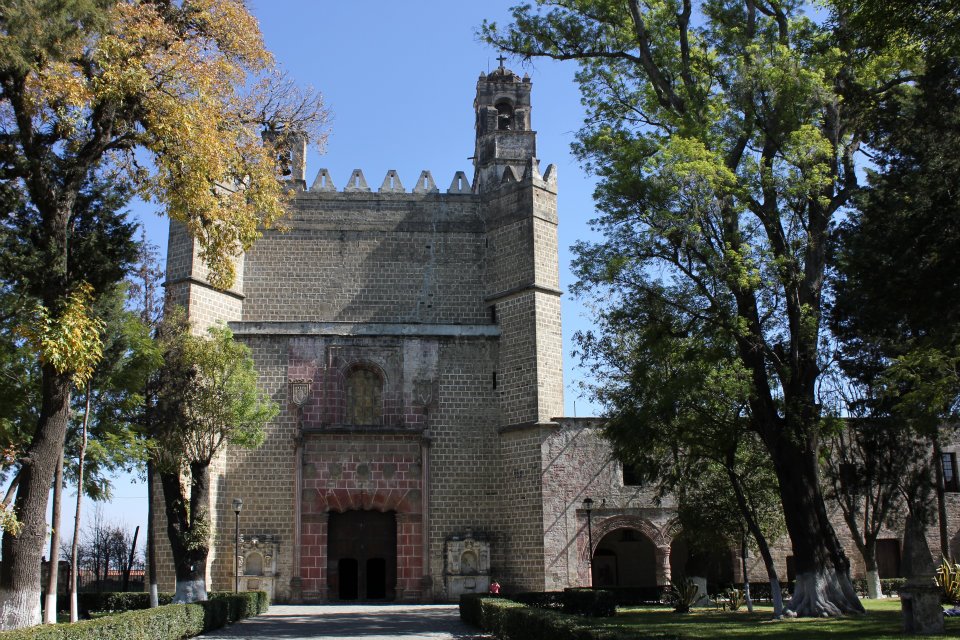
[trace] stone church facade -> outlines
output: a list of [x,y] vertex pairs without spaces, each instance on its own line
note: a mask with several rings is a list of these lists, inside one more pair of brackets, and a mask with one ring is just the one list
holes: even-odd
[[[207,580],[211,589],[267,589],[277,601],[314,602],[345,600],[434,601],[485,589],[492,577],[511,589],[549,590],[589,584],[592,553],[595,583],[641,586],[664,585],[684,561],[669,500],[656,505],[649,490],[630,485],[590,420],[563,418],[562,348],[557,233],[557,177],[554,165],[540,170],[531,115],[531,82],[502,67],[477,80],[474,176],[457,173],[445,191],[425,171],[409,191],[393,171],[373,190],[358,169],[341,191],[323,169],[308,186],[303,148],[293,150],[291,186],[296,191],[283,232],[269,231],[239,261],[234,289],[219,292],[209,285],[204,267],[183,228],[171,226],[166,287],[172,301],[185,306],[197,329],[224,321],[253,351],[261,386],[282,409],[268,428],[266,443],[257,450],[229,449],[213,468],[211,511],[216,532]],[[161,589],[173,589],[173,572],[163,534],[159,535]],[[239,557],[235,555],[235,498],[241,498]],[[722,573],[739,571],[728,553]],[[589,525],[583,499],[594,499]]]

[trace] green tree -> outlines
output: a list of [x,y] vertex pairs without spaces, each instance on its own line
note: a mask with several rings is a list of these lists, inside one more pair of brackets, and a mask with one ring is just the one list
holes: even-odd
[[156,381],[157,400],[150,423],[157,445],[154,451],[154,461],[163,489],[167,522],[167,533],[173,555],[176,575],[175,602],[189,602],[206,599],[205,571],[212,531],[209,511],[209,465],[226,444],[254,449],[264,443],[264,425],[278,413],[278,407],[257,386],[257,378],[249,348],[233,340],[231,332],[226,327],[211,327],[206,337],[191,335],[182,313],[171,313],[161,329],[161,339],[164,346],[164,362]]
[[781,618],[780,585],[768,540],[782,535],[782,514],[775,475],[756,435],[748,430],[750,381],[727,342],[719,336],[677,326],[671,317],[635,301],[635,306],[604,310],[597,315],[598,330],[577,334],[575,339],[584,364],[588,365],[595,381],[592,394],[610,410],[603,434],[611,441],[617,456],[655,486],[660,496],[674,495],[687,541],[716,542],[718,537],[740,547],[750,535],[761,553],[774,596],[775,616]]
[[[285,198],[278,160],[293,131],[315,132],[325,113],[314,93],[298,91],[276,73],[255,21],[240,0],[76,0],[2,0],[0,12],[0,200],[6,208],[26,213],[18,221],[37,250],[30,262],[43,264],[37,294],[37,319],[46,333],[34,336],[41,361],[41,398],[36,426],[20,461],[19,484],[13,511],[24,528],[18,536],[8,529],[3,534],[3,563],[0,567],[0,628],[19,628],[39,622],[39,569],[48,492],[67,429],[71,384],[88,368],[100,346],[93,342],[70,340],[85,319],[90,330],[90,309],[83,305],[84,281],[70,273],[72,221],[83,190],[99,177],[160,203],[170,217],[182,222],[197,237],[214,285],[224,286],[232,280],[232,256],[250,246],[263,228],[281,215]],[[266,144],[260,134],[265,127],[274,133]]]
[[[82,500],[85,495],[96,501],[108,500],[110,495],[110,476],[120,470],[131,471],[142,466],[148,455],[146,441],[142,433],[142,410],[147,380],[160,365],[161,356],[158,344],[153,340],[151,327],[143,323],[138,313],[127,309],[128,284],[117,284],[94,304],[94,311],[103,323],[102,339],[104,356],[83,388],[75,394],[74,409],[66,445],[69,457],[77,462],[70,474],[78,488],[74,521],[73,547],[71,551],[71,567],[79,567],[78,550]],[[71,571],[70,612],[71,621],[78,619],[77,574]]]
[[940,444],[952,436],[946,425],[956,424],[960,405],[960,345],[957,328],[960,317],[960,261],[957,257],[960,238],[956,192],[960,179],[960,164],[956,152],[960,137],[960,10],[954,3],[931,0],[915,2],[869,0],[852,4],[849,21],[851,36],[869,56],[894,38],[919,51],[923,61],[915,82],[888,93],[869,114],[873,132],[868,140],[875,165],[868,173],[868,185],[857,197],[853,213],[840,229],[836,303],[831,321],[841,341],[841,367],[852,378],[871,391],[868,415],[901,420],[928,439],[934,451],[930,464],[935,481],[942,554],[951,557]]
[[909,493],[909,485],[920,480],[927,481],[929,448],[916,432],[900,421],[875,419],[851,419],[835,420],[832,428],[825,429],[823,463],[825,494],[839,506],[852,538],[865,563],[868,593],[870,598],[882,597],[877,554],[877,541],[883,528],[900,528],[903,524],[903,496]]
[[782,589],[768,541],[775,540],[785,532],[775,475],[761,446],[752,434],[744,434],[747,440],[733,449],[722,463],[704,459],[686,471],[684,481],[676,490],[678,518],[687,540],[701,541],[714,548],[720,544],[739,549],[743,568],[742,579],[748,606],[752,610],[748,569],[748,549],[753,548],[759,550],[770,585],[774,619],[780,619],[783,614]]
[[[845,19],[840,8],[828,4],[829,21],[815,21],[803,15],[804,4],[771,0],[710,0],[696,5],[690,0],[540,0],[514,9],[514,24],[502,30],[489,23],[482,30],[489,43],[520,56],[575,60],[587,117],[574,151],[601,179],[595,196],[601,216],[594,221],[606,239],[576,246],[580,291],[597,295],[612,308],[646,308],[669,319],[661,324],[718,336],[733,350],[750,383],[748,421],[766,448],[775,469],[797,570],[797,582],[790,608],[807,617],[863,611],[849,577],[849,562],[830,522],[819,485],[821,337],[829,239],[835,217],[857,188],[855,159],[865,136],[863,110],[892,87],[909,80],[910,50],[895,50],[862,57],[834,26]],[[621,406],[607,405],[613,419]]]

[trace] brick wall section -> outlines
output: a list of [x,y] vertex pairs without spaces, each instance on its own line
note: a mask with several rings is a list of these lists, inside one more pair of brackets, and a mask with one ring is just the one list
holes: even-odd
[[278,595],[286,600],[292,568],[293,520],[294,435],[296,431],[296,410],[288,396],[287,373],[288,353],[285,342],[263,337],[238,337],[252,349],[258,372],[258,386],[280,407],[280,414],[268,425],[265,443],[259,448],[250,450],[234,447],[227,448],[223,464],[215,477],[218,481],[213,506],[219,525],[216,529],[212,565],[212,585],[215,590],[228,590],[234,588],[235,574],[234,546],[235,542],[235,515],[232,502],[236,498],[242,498],[243,504],[240,521],[240,531],[245,535],[273,534],[279,542],[277,569],[281,576],[276,585]]
[[[605,534],[620,528],[634,528],[650,538],[663,560],[669,561],[670,544],[679,532],[675,517],[675,504],[669,495],[656,503],[653,487],[623,486],[621,465],[612,459],[609,445],[600,435],[601,420],[586,418],[561,418],[557,429],[544,432],[542,443],[543,517],[545,560],[545,589],[589,584],[586,520],[581,501],[588,496],[593,498],[593,541],[595,549]],[[864,577],[864,564],[838,508],[829,504],[831,519],[851,562],[851,574],[856,578]],[[789,537],[771,541],[771,549],[780,579],[787,582],[787,558],[792,555]],[[960,539],[960,493],[948,493],[947,498],[952,545]],[[751,552],[748,564],[750,579],[755,582],[766,582],[766,570],[758,553]],[[935,521],[928,528],[928,543],[936,558],[940,545],[937,525]],[[902,525],[882,532],[881,538],[902,541]],[[737,549],[733,568],[737,581],[743,576]],[[656,578],[661,585],[670,574],[665,567]],[[946,447],[950,451],[960,447]]]
[[487,300],[496,306],[498,321],[501,327],[501,360],[498,375],[502,380],[501,415],[504,425],[548,421],[563,412],[562,345],[560,322],[556,195],[539,179],[531,177],[521,182],[500,185],[485,192],[483,213],[487,229],[488,249],[485,284]]
[[489,313],[481,297],[485,245],[476,195],[311,193],[301,193],[292,204],[286,232],[268,232],[246,255],[244,322],[279,321],[489,323]]
[[659,546],[669,546],[671,526],[674,518],[673,504],[669,497],[656,507],[653,489],[623,486],[621,466],[612,458],[609,445],[599,434],[600,421],[588,418],[560,418],[556,429],[544,432],[540,458],[543,481],[543,515],[542,526],[546,553],[544,559],[545,588],[554,589],[589,584],[587,516],[582,508],[583,498],[593,498],[593,543],[595,549],[603,537],[606,522],[630,525],[642,531]]
[[467,529],[490,536],[494,541],[494,550],[500,547],[495,515],[499,511],[500,497],[496,488],[500,470],[497,460],[497,443],[496,430],[499,420],[496,398],[498,391],[493,389],[491,372],[495,369],[498,353],[496,341],[449,340],[442,344],[439,358],[437,403],[430,411],[429,421],[432,444],[429,451],[429,570],[433,586],[432,598],[442,598],[445,590],[444,577],[444,541],[452,535],[465,533]]
[[531,426],[508,429],[501,434],[499,452],[502,478],[498,499],[501,506],[500,523],[502,534],[493,549],[492,561],[494,570],[501,569],[496,576],[506,590],[542,590],[544,586],[543,487],[541,479],[541,442],[549,427]]

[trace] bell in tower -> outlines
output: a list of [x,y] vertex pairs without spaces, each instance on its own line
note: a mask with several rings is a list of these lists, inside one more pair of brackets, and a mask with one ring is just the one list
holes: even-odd
[[506,57],[499,56],[500,66],[489,74],[481,74],[477,84],[477,92],[474,105],[476,113],[476,148],[474,158],[475,169],[474,186],[479,191],[492,188],[499,184],[506,167],[512,166],[517,176],[523,175],[524,169],[536,155],[535,133],[530,127],[530,99],[532,83],[527,75],[522,78],[503,66]]

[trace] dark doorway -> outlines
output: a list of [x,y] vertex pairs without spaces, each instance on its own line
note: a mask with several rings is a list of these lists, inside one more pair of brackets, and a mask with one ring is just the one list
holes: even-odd
[[394,512],[358,511],[349,511],[342,513],[331,513],[329,518],[328,535],[328,573],[331,598],[342,600],[393,600],[395,596],[397,565],[396,517]]
[[369,599],[382,599],[386,598],[386,561],[382,558],[373,558],[367,560],[367,592],[366,597]]
[[341,558],[338,562],[339,586],[339,599],[346,600],[356,600],[359,596],[359,566],[357,560],[352,558]]
[[900,565],[901,556],[899,540],[893,539],[881,539],[877,540],[876,553],[879,577],[883,579],[902,577]]

